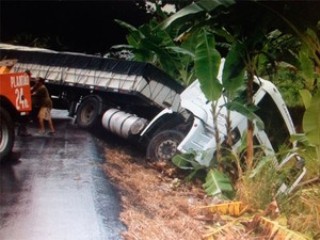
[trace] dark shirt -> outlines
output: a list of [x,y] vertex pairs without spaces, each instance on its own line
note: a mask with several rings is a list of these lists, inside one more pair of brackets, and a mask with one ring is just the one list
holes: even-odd
[[42,85],[38,87],[34,90],[33,102],[34,100],[34,105],[39,107],[43,107],[52,108],[52,102],[50,96],[46,87],[44,86],[46,85]]

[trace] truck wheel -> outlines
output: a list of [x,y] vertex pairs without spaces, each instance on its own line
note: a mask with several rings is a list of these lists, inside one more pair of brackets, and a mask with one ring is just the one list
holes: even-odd
[[81,103],[77,111],[77,115],[76,117],[78,126],[85,129],[89,129],[93,127],[97,122],[99,115],[99,107],[100,103],[99,103],[98,99],[91,97],[93,98],[90,98]]
[[11,118],[9,114],[5,109],[1,108],[0,109],[0,162],[3,161],[6,156],[11,152],[12,148],[13,148],[15,135],[14,130],[14,126]]
[[183,140],[184,136],[181,132],[173,130],[165,130],[155,135],[151,140],[148,145],[147,150],[147,159],[151,160],[152,161],[167,160],[171,160],[177,152],[177,148],[181,141]]

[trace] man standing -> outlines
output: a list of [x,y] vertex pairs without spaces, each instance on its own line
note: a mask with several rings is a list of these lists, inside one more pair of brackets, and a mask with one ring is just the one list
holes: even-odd
[[39,132],[41,135],[45,134],[45,125],[44,120],[48,121],[49,126],[50,130],[47,134],[52,135],[56,132],[55,131],[51,117],[52,101],[45,85],[44,84],[45,79],[38,77],[36,83],[33,88],[32,90],[32,94],[34,98],[38,105],[39,105],[40,109],[38,114],[39,126],[40,127]]

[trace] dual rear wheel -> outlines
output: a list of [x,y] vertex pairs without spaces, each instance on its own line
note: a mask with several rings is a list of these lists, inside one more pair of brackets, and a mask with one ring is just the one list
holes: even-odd
[[83,101],[80,105],[77,111],[76,121],[77,121],[78,126],[84,129],[90,129],[94,127],[98,122],[99,116],[99,109],[100,103],[98,99],[93,97],[91,97],[86,100]]

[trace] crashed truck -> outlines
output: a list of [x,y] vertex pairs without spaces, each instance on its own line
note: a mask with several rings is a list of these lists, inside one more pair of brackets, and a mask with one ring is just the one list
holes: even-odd
[[[68,109],[69,115],[74,116],[79,127],[86,129],[91,129],[101,125],[109,132],[131,141],[146,150],[146,157],[151,160],[169,160],[177,153],[200,152],[196,159],[203,166],[209,166],[215,154],[214,125],[211,108],[211,103],[205,97],[200,88],[200,83],[196,81],[186,88],[182,86],[162,71],[149,63],[110,59],[91,55],[65,52],[58,52],[46,49],[33,48],[4,44],[0,44],[0,55],[2,59],[6,58],[19,60],[11,71],[19,72],[29,69],[34,77],[38,76],[44,78],[54,103],[54,108]],[[290,136],[296,132],[288,110],[285,103],[276,87],[269,81],[256,78],[254,84],[254,104],[259,108],[255,113],[261,118],[265,126],[263,130],[255,127],[254,138],[255,144],[264,146],[264,155],[272,155],[282,146],[291,144],[292,149],[296,145],[289,142]],[[293,162],[299,167],[298,172],[293,181],[282,186],[282,191],[291,191],[301,180],[305,173],[302,159],[295,153],[291,153],[281,159],[275,159],[275,163],[278,168]],[[237,112],[231,111],[233,148],[240,145],[242,135],[246,132],[247,124],[246,117]],[[226,137],[226,118],[227,110],[223,107],[218,114],[218,127],[222,144]],[[218,105],[224,106],[225,102],[224,95],[218,101]],[[202,154],[205,150],[208,154]]]

